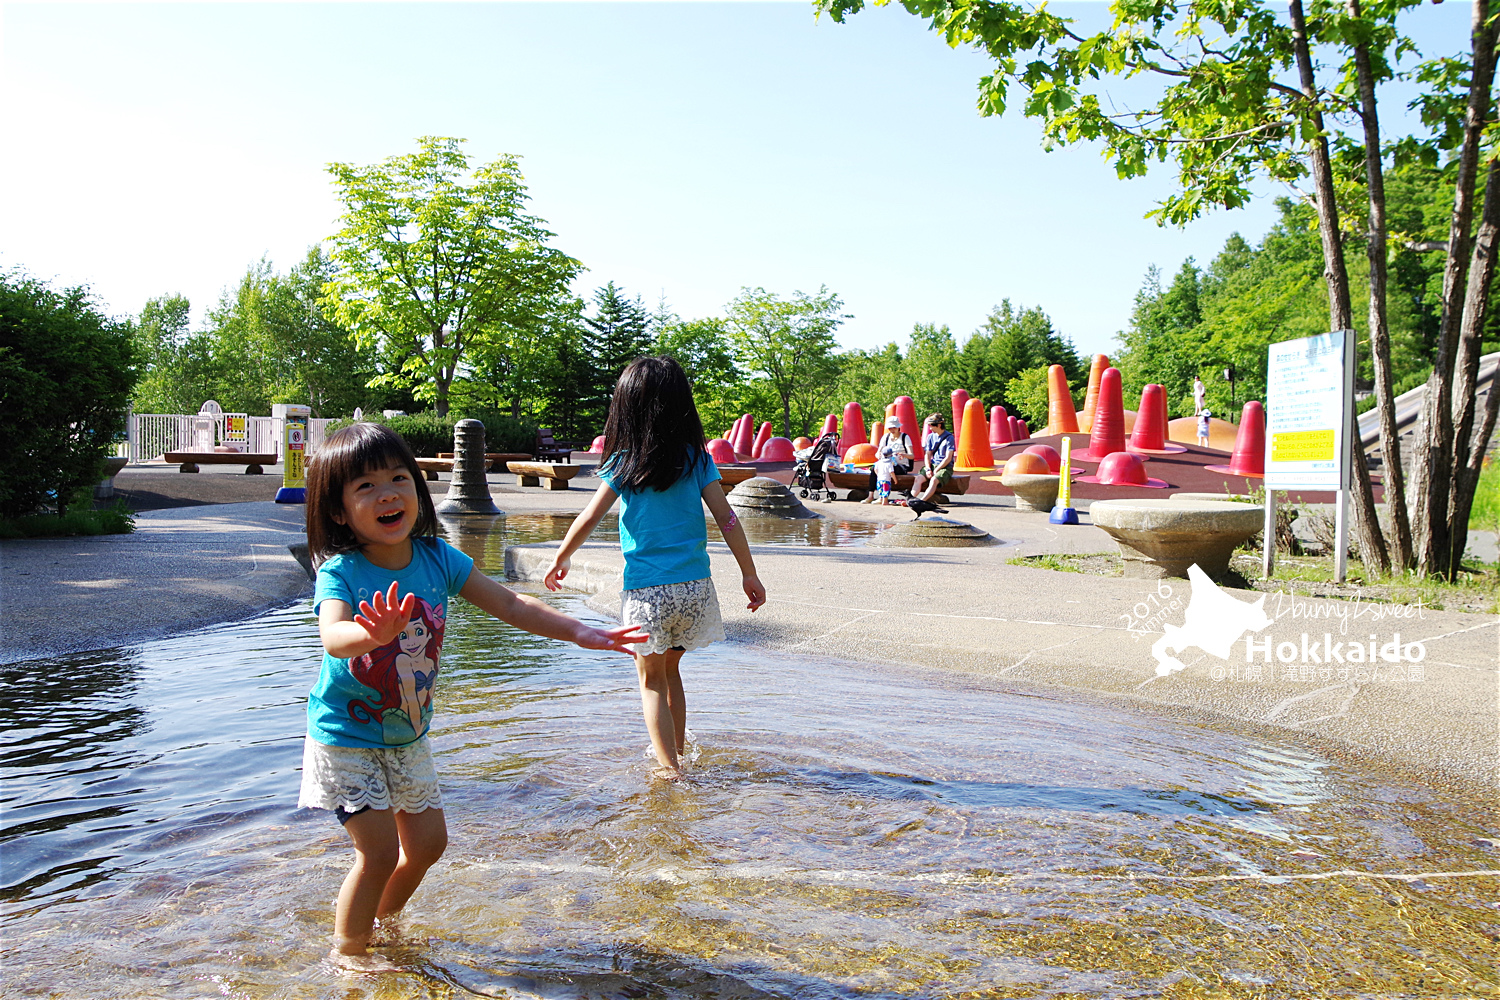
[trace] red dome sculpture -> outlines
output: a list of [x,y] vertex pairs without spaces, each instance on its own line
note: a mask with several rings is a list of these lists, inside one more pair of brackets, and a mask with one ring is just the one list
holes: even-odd
[[1162,480],[1148,477],[1143,462],[1139,456],[1123,451],[1108,454],[1100,464],[1098,469],[1094,475],[1079,477],[1078,482],[1106,485],[1129,486],[1156,489],[1168,488],[1169,484]]

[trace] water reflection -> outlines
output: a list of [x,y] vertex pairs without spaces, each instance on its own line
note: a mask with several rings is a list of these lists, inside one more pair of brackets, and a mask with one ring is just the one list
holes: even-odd
[[[451,616],[434,736],[453,844],[384,948],[405,970],[383,981],[343,979],[322,965],[347,840],[328,816],[294,809],[306,691],[319,662],[315,625],[306,606],[124,652],[13,665],[6,680],[46,675],[58,698],[16,700],[6,756],[3,944],[8,994],[68,997],[452,997],[458,995],[683,998],[1078,995],[1481,995],[1493,990],[1494,877],[1392,881],[1323,873],[1471,871],[1498,867],[1479,837],[1495,837],[1494,812],[1416,785],[1376,779],[1301,748],[1065,701],[1011,695],[954,678],[799,657],[794,663],[725,644],[686,659],[692,703],[691,783],[653,784],[631,661],[524,636],[457,603]],[[554,599],[572,613],[588,615],[578,596]]]

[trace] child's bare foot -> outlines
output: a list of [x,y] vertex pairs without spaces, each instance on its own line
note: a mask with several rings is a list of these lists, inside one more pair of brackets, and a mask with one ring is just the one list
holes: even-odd
[[341,971],[355,973],[383,973],[400,971],[399,967],[384,956],[378,953],[370,952],[359,954],[345,954],[335,947],[329,951],[329,960]]
[[669,768],[664,766],[656,768],[652,773],[652,776],[658,779],[674,783],[680,782],[686,779],[685,773],[679,768]]

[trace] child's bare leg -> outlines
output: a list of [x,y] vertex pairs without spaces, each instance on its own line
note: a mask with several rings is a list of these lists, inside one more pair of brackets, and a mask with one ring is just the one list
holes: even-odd
[[356,855],[354,864],[344,881],[337,899],[335,921],[336,953],[347,956],[362,956],[366,954],[379,904],[392,874],[400,860],[400,842],[396,822],[390,809],[378,810],[371,809],[351,817],[344,827],[354,841]]
[[675,775],[681,773],[677,758],[676,725],[670,705],[670,686],[667,667],[668,653],[638,654],[636,658],[643,706],[643,714],[655,755],[659,763]]
[[676,749],[679,756],[686,751],[686,722],[687,714],[685,698],[679,667],[684,650],[671,649],[665,652],[668,684],[668,700],[673,722]]
[[447,844],[447,834],[444,815],[442,809],[428,809],[418,813],[395,812],[395,821],[400,843],[399,860],[388,878],[375,915],[385,917],[400,911],[414,892],[430,867],[442,856]]

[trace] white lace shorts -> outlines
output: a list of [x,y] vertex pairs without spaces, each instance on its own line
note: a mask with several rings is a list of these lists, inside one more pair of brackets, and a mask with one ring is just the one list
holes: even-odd
[[305,738],[302,775],[298,808],[317,808],[355,812],[365,808],[416,813],[431,808],[442,809],[442,801],[429,741],[426,736],[408,745],[384,748],[342,747],[323,744],[310,737]]
[[715,589],[710,578],[700,580],[622,591],[621,624],[638,626],[650,635],[647,641],[631,647],[633,651],[643,654],[662,653],[674,647],[695,649],[726,638]]

